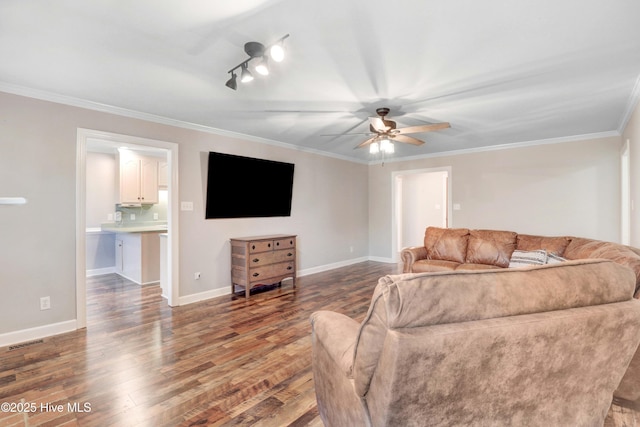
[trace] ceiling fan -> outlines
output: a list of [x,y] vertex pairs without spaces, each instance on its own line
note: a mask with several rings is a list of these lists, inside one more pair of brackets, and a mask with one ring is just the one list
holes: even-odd
[[375,110],[379,117],[369,117],[369,126],[372,137],[359,144],[356,148],[361,148],[376,143],[382,143],[386,141],[406,143],[414,145],[420,145],[425,142],[406,134],[429,132],[449,128],[450,124],[446,122],[424,125],[414,126],[402,128],[397,128],[395,121],[387,120],[386,117],[391,110],[388,108],[379,108]]

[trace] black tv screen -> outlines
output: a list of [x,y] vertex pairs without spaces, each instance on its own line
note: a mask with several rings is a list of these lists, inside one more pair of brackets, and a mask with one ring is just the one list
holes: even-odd
[[208,163],[206,199],[206,219],[291,216],[291,211],[294,169],[294,164],[227,154],[209,152]]

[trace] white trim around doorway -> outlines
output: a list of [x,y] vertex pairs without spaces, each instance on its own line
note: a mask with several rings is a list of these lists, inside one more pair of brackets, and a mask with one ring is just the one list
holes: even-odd
[[86,213],[86,163],[87,143],[92,140],[106,141],[115,144],[124,144],[166,150],[169,178],[168,186],[167,239],[167,276],[169,292],[166,299],[170,307],[179,305],[179,291],[178,287],[179,267],[178,247],[179,236],[178,154],[178,144],[169,142],[93,130],[78,128],[77,133],[76,174],[76,325],[78,329],[86,327]]

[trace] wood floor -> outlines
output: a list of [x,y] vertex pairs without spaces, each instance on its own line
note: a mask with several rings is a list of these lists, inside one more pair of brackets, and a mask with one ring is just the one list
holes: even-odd
[[[310,313],[322,309],[337,311],[359,320],[365,316],[375,284],[380,276],[399,272],[398,265],[364,262],[352,266],[299,278],[295,291],[286,280],[281,287],[255,294],[247,302],[243,295],[231,295],[171,309],[161,297],[158,286],[140,287],[114,274],[87,279],[88,325],[86,329],[0,350],[0,402],[11,402],[10,410],[24,409],[25,413],[0,410],[0,426],[322,426],[317,411],[311,370]],[[613,405],[605,424],[609,427],[633,427],[640,419],[640,413]]]

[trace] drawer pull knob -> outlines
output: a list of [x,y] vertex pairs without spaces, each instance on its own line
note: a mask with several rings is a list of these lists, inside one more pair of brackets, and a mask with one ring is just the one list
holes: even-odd
[[252,249],[255,249],[256,248],[255,245],[252,245]]
[[280,244],[280,242],[276,242],[276,246],[279,246]]
[[291,270],[294,268],[290,266],[289,267],[288,265],[287,270]]
[[292,255],[293,257],[293,253],[288,253],[287,256],[291,257]]
[[259,259],[258,258],[254,258],[252,261],[255,263],[259,262]]
[[253,277],[258,277],[259,275],[259,273],[253,273]]

